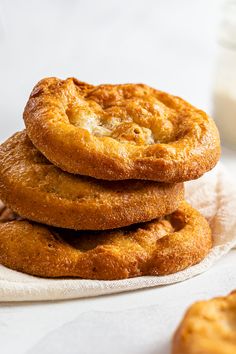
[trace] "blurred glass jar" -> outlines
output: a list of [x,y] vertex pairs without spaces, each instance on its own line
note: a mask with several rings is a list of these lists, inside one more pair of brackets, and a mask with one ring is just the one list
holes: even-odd
[[220,131],[221,137],[223,144],[236,148],[236,0],[225,1],[222,14],[223,16],[220,28],[219,45],[220,45],[219,54],[215,75],[214,89],[213,94],[213,115]]

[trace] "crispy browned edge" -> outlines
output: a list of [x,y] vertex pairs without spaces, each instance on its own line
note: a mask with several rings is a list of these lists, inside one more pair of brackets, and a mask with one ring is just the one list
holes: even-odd
[[[30,96],[24,111],[24,119],[28,135],[35,145],[50,161],[64,170],[72,173],[91,176],[100,179],[114,180],[139,179],[154,180],[162,182],[175,183],[196,179],[214,167],[220,156],[220,146],[219,133],[213,120],[204,112],[195,108],[183,100],[163,92],[162,94],[166,99],[170,97],[180,101],[185,113],[189,110],[195,110],[197,114],[201,116],[201,138],[197,132],[181,146],[170,143],[170,149],[165,153],[165,144],[156,144],[152,146],[152,153],[145,156],[129,157],[129,148],[119,143],[114,140],[113,145],[108,146],[83,129],[78,128],[71,134],[64,131],[61,135],[61,129],[51,129],[51,125],[44,123],[53,116],[58,117],[64,117],[66,101],[71,92],[68,87],[84,84],[75,79],[62,80],[55,78],[45,78],[35,86]],[[175,150],[176,158],[172,156],[171,150]],[[49,86],[53,86],[52,91],[48,90]],[[123,154],[119,153],[122,147]],[[186,153],[182,154],[185,147]]]
[[[101,243],[94,248],[87,233],[84,237],[86,247],[79,251],[61,239],[59,231],[37,224],[32,223],[25,220],[0,223],[0,263],[12,269],[43,277],[79,277],[89,279],[108,280],[121,279],[145,275],[164,275],[174,273],[200,262],[208,253],[212,245],[211,230],[205,218],[184,201],[176,212],[183,215],[186,225],[180,231],[166,235],[156,241],[155,248],[150,250],[148,243],[140,243],[132,238],[132,246],[125,252],[126,247],[120,248],[110,240],[106,243]],[[79,231],[76,237],[80,237]],[[149,238],[150,234],[144,236]]]
[[[134,223],[148,221],[170,213],[177,209],[184,196],[184,187],[182,183],[178,184],[167,184],[143,181],[146,192],[142,194],[135,190],[131,190],[123,191],[114,195],[114,192],[110,197],[108,192],[106,196],[101,193],[100,198],[89,198],[82,200],[74,200],[67,198],[62,198],[54,193],[49,193],[37,189],[37,185],[33,188],[27,185],[21,175],[19,169],[12,170],[16,164],[18,154],[12,153],[12,157],[10,158],[12,144],[22,151],[21,146],[27,140],[31,144],[24,131],[16,134],[0,146],[0,197],[6,205],[21,216],[34,221],[54,226],[79,230],[99,230],[116,228],[130,225]],[[116,184],[120,182],[109,182],[109,184],[114,183],[114,191],[123,187]],[[98,180],[93,179],[92,182],[99,184]],[[65,175],[66,172],[59,172]],[[22,160],[25,156],[20,156]],[[103,181],[103,185],[108,182]],[[7,154],[7,163],[5,160]],[[91,184],[91,178],[89,180]]]

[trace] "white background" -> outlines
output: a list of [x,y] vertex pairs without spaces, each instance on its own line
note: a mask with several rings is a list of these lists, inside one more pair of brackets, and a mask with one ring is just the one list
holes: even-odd
[[0,62],[1,122],[3,126],[0,136],[1,140],[23,127],[22,114],[25,104],[34,84],[44,76],[58,76],[62,78],[74,75],[81,80],[93,83],[110,83],[143,82],[158,88],[181,96],[203,109],[211,111],[210,98],[215,62],[217,27],[219,20],[220,0],[53,0],[0,0]]
[[[2,141],[19,129],[23,128],[22,113],[26,101],[34,84],[40,79],[46,76],[58,76],[62,78],[73,76],[91,83],[103,83],[142,82],[178,95],[210,113],[212,112],[211,98],[217,52],[217,31],[220,15],[221,0],[48,0],[0,0],[0,140]],[[186,282],[170,286],[90,299],[41,304],[0,304],[0,332],[1,354],[24,354],[31,348],[30,353],[42,353],[42,344],[55,352],[55,342],[58,343],[57,353],[128,353],[167,354],[172,333],[187,306],[195,300],[226,293],[236,287],[235,260],[235,250],[208,272]],[[224,161],[231,169],[236,171],[235,153],[229,150],[224,150]],[[37,342],[51,331],[59,328],[59,332],[50,335],[38,346]],[[78,331],[72,336],[69,321],[74,321]],[[150,313],[156,313],[155,324],[150,319]],[[68,349],[68,341],[73,344],[73,348]],[[135,312],[126,312],[132,308]],[[60,329],[61,324],[67,326]]]

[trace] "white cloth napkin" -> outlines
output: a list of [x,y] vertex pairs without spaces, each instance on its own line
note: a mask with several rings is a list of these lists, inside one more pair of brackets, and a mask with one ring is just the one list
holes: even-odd
[[53,300],[88,297],[121,292],[148,287],[151,287],[179,282],[200,274],[208,269],[221,257],[236,245],[236,190],[232,180],[225,170],[222,164],[218,164],[216,168],[199,179],[185,184],[186,195],[186,199],[205,216],[208,220],[212,229],[214,241],[213,248],[206,258],[200,263],[182,271],[171,275],[163,276],[147,276],[115,281],[102,281],[75,279],[47,279],[39,278],[14,271],[0,265],[0,301],[20,301]]

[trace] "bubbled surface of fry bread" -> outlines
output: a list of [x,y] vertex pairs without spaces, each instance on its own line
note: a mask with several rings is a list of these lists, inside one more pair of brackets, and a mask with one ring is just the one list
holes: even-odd
[[62,169],[71,173],[91,176],[100,179],[114,180],[135,179],[143,179],[174,183],[195,179],[214,167],[220,156],[220,143],[218,131],[213,120],[205,113],[180,98],[152,88],[143,84],[103,85],[95,86],[81,82],[72,78],[62,80],[55,78],[47,78],[40,81],[33,90],[24,111],[24,118],[28,135],[36,147],[53,163]]

